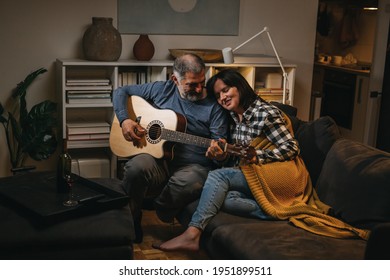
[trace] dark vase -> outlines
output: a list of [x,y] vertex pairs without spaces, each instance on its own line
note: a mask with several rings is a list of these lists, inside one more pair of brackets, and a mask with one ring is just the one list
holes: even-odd
[[121,54],[122,48],[122,41],[121,36],[117,29],[112,25],[113,19],[104,17],[92,17],[92,24],[85,32],[83,38],[83,49],[86,60],[103,61],[114,61],[118,60]]
[[144,61],[149,61],[153,56],[155,51],[154,46],[152,42],[146,34],[141,34],[135,43],[133,47],[133,52],[134,56],[137,60]]

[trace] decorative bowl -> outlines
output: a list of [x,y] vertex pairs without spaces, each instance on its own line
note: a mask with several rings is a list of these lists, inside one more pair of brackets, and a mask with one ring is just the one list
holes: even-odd
[[222,51],[217,49],[169,49],[170,54],[175,58],[188,53],[195,54],[202,58],[205,62],[220,62],[223,60]]

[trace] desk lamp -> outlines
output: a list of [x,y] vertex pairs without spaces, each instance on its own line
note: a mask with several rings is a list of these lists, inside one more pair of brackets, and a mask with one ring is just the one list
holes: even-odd
[[232,47],[227,47],[222,50],[223,57],[225,65],[226,64],[230,64],[234,63],[234,58],[233,53],[240,48],[258,36],[265,32],[268,36],[268,38],[270,42],[275,55],[281,69],[282,69],[283,75],[283,102],[285,105],[286,101],[286,90],[287,78],[287,74],[284,68],[277,51],[275,47],[269,31],[268,27],[263,27],[265,28],[238,46],[234,49],[230,48]]

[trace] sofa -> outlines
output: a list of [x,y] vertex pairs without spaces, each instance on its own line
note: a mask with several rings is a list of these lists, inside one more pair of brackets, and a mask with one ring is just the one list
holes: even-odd
[[[306,122],[298,119],[290,113],[295,136],[300,144],[302,157],[309,172],[313,184],[320,199],[327,204],[332,207],[332,215],[354,226],[371,230],[370,238],[366,241],[361,239],[340,239],[316,235],[294,226],[287,221],[276,220],[268,221],[236,216],[221,211],[212,220],[206,228],[202,236],[201,245],[212,259],[257,259],[280,260],[292,259],[299,260],[331,260],[380,259],[390,259],[390,154],[342,137],[335,122],[329,117],[322,117],[314,121]],[[197,205],[197,200],[186,207],[177,218],[182,225],[187,226]]]

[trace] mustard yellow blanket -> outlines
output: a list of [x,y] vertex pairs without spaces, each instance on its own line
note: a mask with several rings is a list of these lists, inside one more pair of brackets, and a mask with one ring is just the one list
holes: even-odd
[[[313,187],[307,170],[301,157],[297,156],[294,160],[261,164],[257,164],[241,165],[240,167],[257,202],[268,215],[281,220],[288,220],[296,226],[316,234],[337,238],[361,238],[367,240],[369,235],[369,231],[355,228],[340,220],[328,215],[330,207],[320,201]],[[272,149],[273,145],[264,137],[258,137],[250,144],[257,149]],[[290,120],[285,116],[289,130],[292,132]]]

